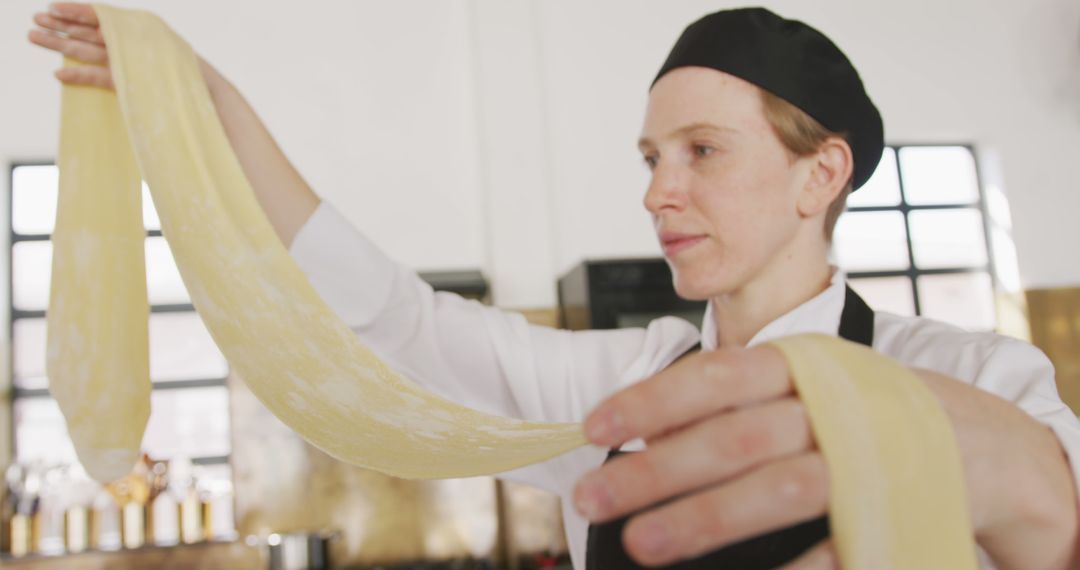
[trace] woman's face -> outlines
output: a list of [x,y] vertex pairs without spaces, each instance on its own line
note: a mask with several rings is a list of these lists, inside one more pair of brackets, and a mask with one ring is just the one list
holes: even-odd
[[780,265],[791,262],[793,242],[798,234],[800,219],[797,209],[798,194],[809,176],[811,160],[795,159],[782,144],[765,118],[758,87],[738,78],[709,68],[687,67],[673,70],[662,77],[651,90],[639,149],[653,174],[643,203],[652,216],[656,232],[674,276],[677,294],[687,299],[705,299],[739,291],[758,280],[785,274]]

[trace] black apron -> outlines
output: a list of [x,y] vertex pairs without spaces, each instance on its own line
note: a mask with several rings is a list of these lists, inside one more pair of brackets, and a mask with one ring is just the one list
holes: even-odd
[[[698,558],[663,567],[670,570],[769,570],[790,562],[816,544],[829,536],[828,515],[816,519],[730,545]],[[622,539],[623,529],[630,516],[605,523],[589,526],[586,559],[586,570],[645,570],[629,557],[623,546]],[[874,313],[851,288],[847,286],[845,301],[839,328],[839,337],[868,346],[873,344]],[[612,450],[607,457],[608,461],[624,452]],[[699,344],[686,354],[700,348]]]

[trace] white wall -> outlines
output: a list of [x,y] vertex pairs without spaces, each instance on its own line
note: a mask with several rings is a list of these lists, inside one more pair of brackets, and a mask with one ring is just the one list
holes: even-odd
[[[501,0],[313,1],[297,3],[130,0],[119,4],[155,9],[243,90],[312,185],[392,255],[417,268],[480,267],[493,279],[498,304],[521,307],[553,305],[555,278],[582,258],[658,254],[641,201],[647,178],[634,149],[649,82],[681,29],[702,14],[734,3],[699,0]],[[1075,166],[1080,158],[1080,4],[1074,0],[853,2],[838,0],[787,0],[766,3],[782,14],[807,20],[834,38],[855,62],[884,116],[889,142],[971,142],[1000,156],[1005,190],[1011,202],[1022,278],[1026,287],[1080,284],[1080,266],[1068,254],[1080,239],[1080,187]],[[24,41],[31,14],[45,2],[4,0],[0,13],[0,161],[51,157],[56,144],[58,89],[50,74],[58,59]]]
[[[474,85],[468,14],[465,0],[397,0],[390,2],[315,1],[296,3],[138,0],[118,1],[118,5],[147,8],[160,14],[206,58],[234,82],[251,102],[309,182],[376,238],[392,255],[423,268],[478,266],[485,262],[481,195],[479,191]],[[0,101],[0,161],[30,157],[52,158],[56,143],[59,90],[50,73],[58,64],[58,57],[25,41],[32,13],[48,6],[45,1],[5,0],[0,6],[0,68],[4,83]]]

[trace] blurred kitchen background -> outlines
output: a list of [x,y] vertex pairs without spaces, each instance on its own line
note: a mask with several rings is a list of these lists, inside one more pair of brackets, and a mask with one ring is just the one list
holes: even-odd
[[[392,256],[417,268],[434,286],[522,312],[537,324],[581,329],[633,326],[665,313],[700,321],[700,306],[675,299],[642,200],[648,176],[635,149],[649,83],[683,26],[707,12],[738,4],[703,0],[316,0],[302,3],[130,0],[115,4],[156,11],[242,90],[311,185]],[[128,479],[104,489],[88,482],[77,463],[44,372],[44,344],[56,178],[59,89],[51,74],[60,60],[25,41],[33,12],[46,10],[45,1],[5,0],[0,6],[0,154],[4,194],[0,217],[10,223],[0,288],[4,353],[0,391],[0,468],[5,474],[0,563],[18,568],[543,568],[567,564],[557,497],[490,478],[427,482],[401,481],[338,463],[293,435],[234,380],[190,304],[150,206],[145,211],[154,412],[143,444],[148,457]],[[805,19],[833,38],[853,60],[885,118],[888,148],[871,183],[854,195],[837,231],[835,258],[872,306],[897,313],[926,315],[976,330],[993,330],[1031,340],[1055,360],[1061,394],[1075,410],[1080,404],[1080,232],[1080,3],[1071,0],[912,2],[789,0],[764,3],[787,17]]]

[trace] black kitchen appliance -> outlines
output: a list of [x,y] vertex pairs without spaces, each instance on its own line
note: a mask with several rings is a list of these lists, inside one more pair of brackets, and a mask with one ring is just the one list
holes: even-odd
[[684,318],[700,328],[706,305],[705,301],[691,301],[679,298],[674,290],[671,271],[663,258],[639,258],[635,259],[618,259],[586,260],[576,266],[558,280],[558,293],[561,323],[563,327],[574,330],[644,327],[653,319],[668,315]]

